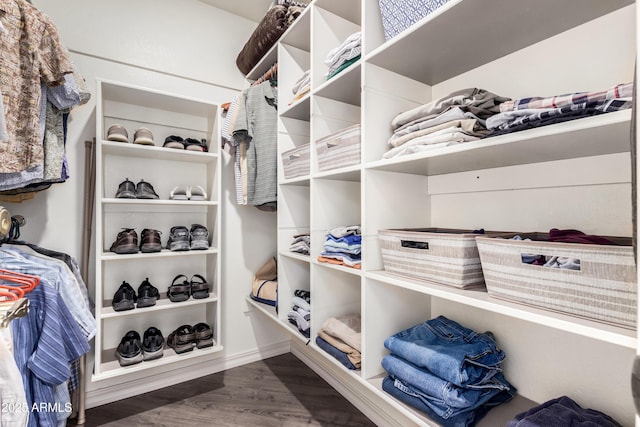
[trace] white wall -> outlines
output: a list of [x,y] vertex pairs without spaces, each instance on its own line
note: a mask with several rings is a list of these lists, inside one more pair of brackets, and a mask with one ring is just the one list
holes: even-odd
[[[95,93],[95,78],[101,78],[128,83],[221,103],[229,101],[246,83],[235,65],[235,57],[255,27],[255,23],[193,0],[141,0],[134,2],[123,1],[69,0],[60,8],[60,2],[50,0],[35,0],[33,4],[53,19],[79,71],[87,81],[91,92]],[[234,204],[232,160],[225,154],[223,158],[222,231],[222,336],[225,349],[213,363],[176,372],[176,378],[172,378],[166,367],[159,371],[149,371],[125,378],[88,384],[88,405],[92,405],[126,397],[149,389],[246,362],[270,351],[280,351],[288,337],[263,322],[262,315],[247,308],[244,300],[249,291],[252,275],[269,256],[275,255],[276,234],[275,213],[262,213],[253,207],[240,207]],[[67,145],[71,179],[39,194],[32,200],[18,204],[2,203],[14,214],[23,214],[29,223],[22,229],[22,239],[81,258],[84,187],[84,141],[95,138],[95,94],[87,104],[74,109],[70,118]],[[91,373],[92,365],[90,360],[86,370]],[[88,286],[93,292],[93,279]],[[166,284],[156,284],[162,289]]]

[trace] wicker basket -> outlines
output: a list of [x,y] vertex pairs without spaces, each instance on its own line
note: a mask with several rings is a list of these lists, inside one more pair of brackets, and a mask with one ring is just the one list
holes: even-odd
[[305,144],[282,153],[282,157],[283,171],[285,179],[290,179],[301,176],[308,176],[310,173],[310,144]]
[[[488,292],[495,297],[633,329],[636,329],[636,312],[637,296],[636,271],[632,246],[622,246],[549,242],[534,240],[546,238],[543,232],[530,237],[535,241],[523,241],[476,237]],[[524,263],[521,256],[531,254],[579,259],[580,270],[572,270],[546,267]],[[609,239],[618,242],[621,238],[610,237]],[[626,244],[631,244],[630,239],[624,239]]]
[[318,167],[320,171],[325,171],[357,164],[360,164],[360,123],[341,130],[316,141],[316,149],[318,157]]
[[[379,238],[384,267],[386,271],[423,281],[434,282],[464,289],[484,286],[484,281],[476,241],[478,235],[467,230],[432,228],[420,229],[388,229],[379,231]],[[516,233],[488,232],[490,236],[503,235],[511,237]]]

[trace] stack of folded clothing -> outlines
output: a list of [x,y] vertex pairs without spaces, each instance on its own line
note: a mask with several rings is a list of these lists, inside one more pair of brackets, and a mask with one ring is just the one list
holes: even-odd
[[328,67],[327,76],[327,81],[360,59],[361,55],[362,43],[361,32],[357,32],[352,34],[343,41],[341,45],[330,51],[326,58],[325,63]]
[[310,76],[310,70],[306,70],[303,74],[296,82],[293,87],[292,90],[294,96],[289,103],[290,106],[297,101],[302,98],[310,92],[311,83]]
[[455,92],[424,105],[419,106],[409,111],[401,113],[393,119],[391,125],[393,133],[388,142],[389,150],[382,157],[386,159],[480,139],[489,134],[485,124],[488,118],[500,112],[500,104],[510,99],[493,94],[483,89],[469,88]]
[[438,317],[395,334],[385,340],[384,346],[392,352],[382,360],[382,365],[388,374],[383,381],[382,386],[383,390],[404,403],[424,412],[443,426],[464,426],[473,425],[494,406],[512,399],[516,393],[516,389],[503,377],[501,363],[506,355],[499,349],[490,332],[480,334],[457,323],[443,316]]
[[297,327],[300,332],[306,337],[310,338],[310,291],[299,289],[294,291],[294,295],[292,299],[292,307],[288,314],[288,319],[290,323]]
[[352,268],[361,269],[361,233],[360,226],[354,226],[338,227],[330,230],[326,236],[326,240],[324,245],[324,249],[318,258],[318,261],[334,264],[347,266]]
[[516,415],[514,419],[508,422],[507,427],[524,427],[547,426],[588,426],[611,427],[621,427],[621,425],[609,416],[599,411],[592,409],[584,409],[574,401],[565,395],[551,400],[532,408],[525,412]]
[[316,343],[319,347],[332,356],[346,367],[352,370],[360,369],[361,365],[361,317],[359,313],[352,313],[341,316],[329,318],[325,321],[320,329],[316,338]]
[[500,112],[487,120],[487,128],[492,130],[491,136],[509,133],[548,125],[600,114],[632,108],[633,83],[626,83],[614,86],[606,90],[591,92],[580,92],[548,97],[535,97],[512,100],[500,105]]
[[293,236],[293,240],[289,248],[289,251],[299,253],[305,255],[310,255],[310,233],[305,233],[303,234],[298,234]]

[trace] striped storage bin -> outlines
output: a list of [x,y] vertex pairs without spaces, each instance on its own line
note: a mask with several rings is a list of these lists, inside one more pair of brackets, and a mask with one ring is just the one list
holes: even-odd
[[390,39],[401,33],[434,11],[448,2],[450,0],[379,0],[382,22],[386,40]]
[[[443,284],[464,289],[484,286],[484,282],[482,270],[475,237],[479,235],[466,230],[431,228],[421,229],[388,229],[379,231],[379,238],[384,267],[386,271],[415,279]],[[490,231],[491,236],[504,234]],[[503,233],[509,236],[513,237],[514,233]]]
[[304,144],[281,154],[283,167],[283,171],[285,179],[289,179],[301,176],[306,176],[310,175],[310,144]]
[[359,123],[329,135],[316,141],[316,150],[318,157],[318,167],[320,171],[324,171],[359,164],[360,162],[360,138],[361,128]]
[[[621,246],[496,239],[481,237],[476,238],[487,288],[489,294],[499,298],[633,329],[636,327],[637,282],[633,251],[631,246]],[[539,255],[565,257],[579,260],[580,270],[561,269],[528,264],[522,261],[522,255]],[[538,233],[531,238],[545,238],[545,233]],[[621,238],[607,237],[617,243]],[[624,243],[630,245],[632,240],[624,238]]]

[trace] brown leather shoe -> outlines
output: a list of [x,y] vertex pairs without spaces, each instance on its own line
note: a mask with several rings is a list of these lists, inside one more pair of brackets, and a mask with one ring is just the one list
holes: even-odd
[[119,254],[130,254],[138,252],[138,237],[136,231],[133,229],[124,229],[120,232],[119,232],[115,241],[111,246],[110,251]]
[[140,251],[144,253],[156,252],[160,252],[162,248],[161,244],[160,231],[153,229],[144,229],[141,234]]

